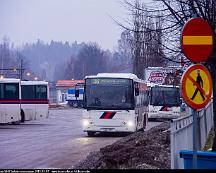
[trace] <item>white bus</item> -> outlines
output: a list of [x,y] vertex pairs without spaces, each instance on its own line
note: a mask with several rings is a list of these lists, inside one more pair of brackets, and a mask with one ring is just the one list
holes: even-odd
[[148,84],[150,96],[149,108],[148,113],[148,118],[151,119],[159,118],[161,119],[165,118],[166,119],[170,119],[179,118],[180,116],[181,107],[181,103],[179,87],[177,86],[168,85],[164,85]]
[[2,78],[4,79],[0,79],[0,123],[4,123],[2,124],[9,123],[19,123],[21,119],[20,112],[20,98],[21,100],[20,92],[21,94],[20,87],[20,80],[18,79],[6,78]]
[[67,94],[66,101],[68,101],[68,104],[73,107],[83,107],[83,100],[84,88],[84,84],[75,84],[77,85],[73,88],[69,88]]
[[23,122],[26,120],[34,120],[42,118],[48,118],[49,112],[49,91],[48,82],[42,81],[21,81],[21,122]]
[[87,76],[85,79],[84,93],[84,97],[83,124],[83,131],[87,132],[88,136],[93,136],[97,132],[134,132],[141,129],[144,129],[147,123],[148,119],[146,112],[147,112],[148,99],[147,92],[147,85],[135,75],[130,73],[100,73],[94,76]]

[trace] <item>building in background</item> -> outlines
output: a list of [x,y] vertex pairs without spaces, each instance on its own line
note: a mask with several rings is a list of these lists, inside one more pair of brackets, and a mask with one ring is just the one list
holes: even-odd
[[68,90],[71,88],[75,88],[76,85],[80,83],[84,83],[84,80],[59,80],[58,82],[57,80],[56,87],[56,103],[59,104],[68,102],[66,101]]

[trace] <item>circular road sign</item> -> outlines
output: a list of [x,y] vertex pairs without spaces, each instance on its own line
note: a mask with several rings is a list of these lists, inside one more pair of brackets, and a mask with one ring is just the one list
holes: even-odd
[[211,28],[207,21],[201,18],[193,18],[187,22],[183,28],[181,38],[181,42],[182,50],[187,58],[193,62],[202,62],[206,61],[212,52],[213,46],[213,33]]
[[188,105],[189,106],[194,109],[200,109],[204,108],[207,105],[211,98],[212,94],[212,81],[211,76],[207,68],[204,66],[200,64],[195,64],[197,65],[191,65],[184,73],[181,80],[181,86],[182,96],[184,100]]

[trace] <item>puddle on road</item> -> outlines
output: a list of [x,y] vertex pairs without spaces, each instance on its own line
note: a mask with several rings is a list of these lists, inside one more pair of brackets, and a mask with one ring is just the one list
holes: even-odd
[[68,146],[72,147],[70,146],[76,146],[74,147],[80,146],[84,146],[99,145],[103,145],[107,143],[107,145],[110,143],[117,141],[119,139],[121,139],[121,137],[98,137],[100,138],[92,137],[79,137],[74,139],[72,138],[67,140],[64,144],[64,145]]
[[69,140],[65,143],[68,145],[73,145],[71,144],[75,145],[74,144],[84,145],[88,145],[93,141],[95,140],[91,138],[81,137],[79,138],[77,138]]

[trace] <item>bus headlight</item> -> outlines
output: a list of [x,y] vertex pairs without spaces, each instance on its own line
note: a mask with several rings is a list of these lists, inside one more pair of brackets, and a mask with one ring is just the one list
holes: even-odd
[[89,125],[90,124],[89,120],[85,119],[84,119],[82,123],[83,123],[83,127],[84,125],[85,127]]
[[132,127],[134,125],[132,121],[128,121],[127,125],[130,127]]

